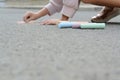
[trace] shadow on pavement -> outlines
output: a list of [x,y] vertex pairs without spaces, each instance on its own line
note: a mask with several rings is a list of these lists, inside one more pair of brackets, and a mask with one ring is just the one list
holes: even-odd
[[107,24],[116,25],[120,25],[120,22],[107,22]]

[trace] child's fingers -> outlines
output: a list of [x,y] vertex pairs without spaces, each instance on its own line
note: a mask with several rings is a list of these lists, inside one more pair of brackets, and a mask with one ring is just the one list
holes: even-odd
[[24,16],[23,19],[23,21],[27,22],[27,16]]
[[23,19],[25,22],[29,22],[32,18],[33,13],[32,12],[28,12],[24,15]]
[[26,22],[28,22],[32,19],[31,18],[29,15],[25,15],[27,16],[24,16],[23,20]]
[[26,21],[28,24],[32,19],[31,18],[27,18]]
[[46,21],[42,21],[41,24],[43,25],[47,25],[49,22],[49,20],[44,20]]

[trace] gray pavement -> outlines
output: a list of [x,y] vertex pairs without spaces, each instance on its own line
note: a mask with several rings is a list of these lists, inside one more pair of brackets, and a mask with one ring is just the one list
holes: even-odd
[[[69,28],[65,29],[60,29],[56,26],[50,25],[40,25],[40,21],[50,18],[59,18],[61,14],[55,14],[55,15],[51,17],[47,16],[37,20],[37,23],[27,24],[17,24],[17,21],[23,20],[22,19],[23,14],[27,11],[31,10],[33,9],[5,9],[1,8],[0,11],[0,80],[120,80],[120,27],[119,16],[110,21],[114,22],[112,23],[107,24],[105,29],[73,29]],[[88,10],[90,11],[78,11],[75,16],[70,20],[73,20],[90,21],[90,19],[93,15],[97,14],[98,11],[94,11]],[[36,9],[32,11],[37,11],[37,9]]]

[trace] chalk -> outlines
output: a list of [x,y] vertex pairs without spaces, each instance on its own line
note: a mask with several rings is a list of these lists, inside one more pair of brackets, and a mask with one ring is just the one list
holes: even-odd
[[59,28],[68,28],[79,29],[77,28],[86,29],[104,29],[106,25],[104,24],[106,23],[95,23],[81,22],[74,22],[62,21],[64,22],[60,22],[58,25]]
[[72,28],[72,26],[76,27],[74,26],[79,26],[80,24],[84,24],[89,22],[71,22],[67,21],[63,21],[59,23],[58,26],[60,28]]
[[81,24],[80,27],[82,29],[95,29],[93,28],[98,29],[104,29],[105,27],[105,23],[89,23],[85,24]]
[[62,22],[58,24],[58,27],[61,28],[71,28],[72,27],[72,23],[70,22]]
[[80,29],[80,24],[78,23],[76,23],[72,25],[72,28],[75,29]]
[[17,24],[25,24],[25,22],[23,21],[17,21]]
[[[17,24],[26,24],[26,22],[22,21],[17,21]],[[27,22],[30,23],[37,23],[34,21],[29,21],[31,22]]]

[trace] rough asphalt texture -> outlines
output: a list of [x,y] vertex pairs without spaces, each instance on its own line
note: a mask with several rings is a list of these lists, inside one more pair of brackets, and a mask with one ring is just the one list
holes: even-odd
[[[119,21],[120,17],[119,16],[113,19],[114,23],[111,23],[107,24],[105,29],[73,29],[69,28],[65,29],[60,29],[56,26],[44,25],[40,25],[39,23],[25,24],[17,24],[17,21],[23,20],[22,19],[23,14],[27,11],[30,11],[27,9],[2,9],[1,7],[0,12],[0,80],[120,80],[120,25]],[[92,16],[98,13],[96,12],[98,11],[78,11],[72,20],[74,20],[89,21]],[[49,15],[38,20],[36,21],[38,22],[50,18]],[[61,14],[57,14],[53,16],[52,17],[53,18],[59,18]],[[36,11],[38,10],[33,10]]]

